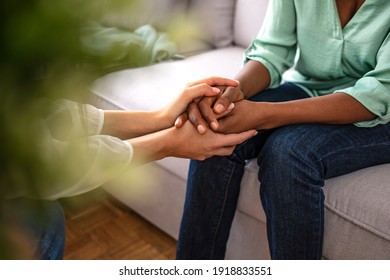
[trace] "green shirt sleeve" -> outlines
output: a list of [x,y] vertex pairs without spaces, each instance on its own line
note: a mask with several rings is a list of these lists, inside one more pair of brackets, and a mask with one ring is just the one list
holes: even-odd
[[244,63],[250,60],[254,60],[263,64],[269,71],[271,78],[270,88],[277,87],[280,83],[282,79],[282,74],[293,65],[297,47],[296,28],[296,16],[294,2],[293,0],[275,0],[269,2],[267,10],[263,24],[258,34],[246,51]]
[[363,77],[358,80],[354,86],[336,91],[339,92],[343,92],[348,94],[356,99],[370,111],[378,117],[373,120],[355,123],[356,126],[363,127],[372,127],[380,124],[384,124],[390,122],[390,34],[388,34],[380,48],[377,54],[377,62],[376,66],[373,70],[366,73]]

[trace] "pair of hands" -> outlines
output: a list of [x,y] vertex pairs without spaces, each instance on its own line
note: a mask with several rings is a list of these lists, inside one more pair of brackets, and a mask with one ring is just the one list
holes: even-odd
[[[201,135],[205,134],[209,128],[215,132],[226,134],[233,133],[237,133],[249,130],[254,127],[252,119],[250,121],[252,107],[253,103],[244,99],[244,95],[240,89],[238,81],[219,77],[211,77],[188,84],[182,95],[175,101],[171,104],[176,104],[177,112],[183,112],[177,118],[174,125],[179,129],[188,119]],[[181,103],[180,98],[183,98]]]
[[243,93],[239,90],[239,81],[218,77],[211,77],[188,84],[181,94],[177,96],[174,100],[163,109],[163,113],[167,116],[171,123],[175,123],[174,131],[172,131],[178,143],[169,155],[179,157],[183,157],[202,160],[211,156],[218,155],[224,156],[229,155],[233,152],[235,146],[256,135],[257,131],[248,127],[242,125],[241,115],[247,108]]

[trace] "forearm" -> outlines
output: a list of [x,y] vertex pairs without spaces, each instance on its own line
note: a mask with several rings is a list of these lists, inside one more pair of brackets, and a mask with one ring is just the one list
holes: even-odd
[[259,62],[253,60],[249,60],[244,66],[239,73],[235,77],[236,80],[240,81],[240,88],[244,95],[246,99],[247,99],[264,90],[267,89],[270,83],[270,76],[269,72],[265,66]]
[[112,111],[108,110],[104,112],[104,123],[102,131],[102,135],[103,134],[114,136],[123,139],[129,139],[147,134],[161,130],[173,125],[169,121],[159,110],[151,111],[118,111],[114,110]]
[[131,139],[125,141],[132,145],[134,152],[133,158],[133,162],[137,165],[142,164],[161,159],[172,154],[171,148],[174,143],[175,139],[172,138],[172,130],[175,128],[169,128],[163,130],[145,135]]
[[129,139],[140,136],[159,131],[173,126],[178,116],[185,112],[189,104],[194,100],[204,96],[215,96],[220,93],[220,89],[214,87],[219,85],[224,86],[236,86],[238,85],[237,81],[225,78],[217,77],[212,77],[194,82],[188,85],[181,94],[177,96],[165,106],[155,111],[104,111],[104,121],[102,133],[118,137],[122,139]]
[[203,160],[214,155],[224,156],[231,155],[235,146],[252,137],[257,134],[255,130],[250,130],[235,134],[221,134],[208,130],[204,135],[200,135],[189,121],[180,128],[171,127],[151,134],[127,140],[132,146],[134,151],[133,160],[138,164],[160,159],[169,156],[181,158],[188,158],[198,160]]
[[257,129],[267,129],[286,125],[304,123],[340,124],[351,124],[357,122],[371,120],[375,118],[376,116],[365,108],[362,104],[352,97],[344,93],[336,93],[325,96],[310,98],[286,102],[272,103],[257,103],[262,108],[257,108],[255,114],[260,115],[256,117],[259,121],[256,123]]

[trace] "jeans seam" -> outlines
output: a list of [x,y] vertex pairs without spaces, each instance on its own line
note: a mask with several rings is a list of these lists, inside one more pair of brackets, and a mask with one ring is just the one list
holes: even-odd
[[[318,163],[322,166],[325,166],[324,165],[323,161],[327,158],[335,154],[337,155],[338,154],[342,152],[354,150],[364,148],[376,147],[383,146],[389,146],[388,142],[386,141],[382,141],[384,142],[374,144],[358,145],[351,147],[351,146],[339,148],[339,149],[332,151],[326,154],[322,155],[323,156],[314,162]],[[322,177],[324,180],[334,177],[328,177],[324,172],[324,167],[322,170]],[[374,165],[386,163],[390,163],[389,161],[385,161],[387,162],[378,163],[374,164]],[[357,170],[362,169],[362,167],[359,168],[355,170]],[[366,166],[365,165],[364,169],[370,166]],[[349,173],[353,171],[350,171],[346,173]],[[336,175],[339,176],[341,175]]]
[[330,152],[324,155],[319,159],[318,158],[317,162],[320,162],[325,158],[333,154],[336,154],[342,152],[340,151],[345,151],[362,148],[376,147],[384,145],[385,146],[389,146],[389,143],[386,141],[382,141],[384,142],[371,144],[361,145],[357,145],[352,147],[350,146],[340,148],[336,150]]
[[320,213],[319,214],[319,224],[320,230],[318,231],[322,234],[319,234],[318,238],[318,245],[317,247],[319,251],[317,253],[318,258],[320,259],[322,254],[323,245],[324,229],[324,207],[322,203],[322,200],[323,196],[321,195],[322,191],[321,190],[319,196],[318,208]]

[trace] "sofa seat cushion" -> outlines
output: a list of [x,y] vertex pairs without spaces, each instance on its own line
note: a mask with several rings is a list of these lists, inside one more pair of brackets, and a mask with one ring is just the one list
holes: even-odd
[[331,259],[390,259],[390,204],[388,199],[390,196],[390,183],[388,177],[390,169],[390,164],[384,164],[360,170],[343,176],[327,180],[324,189],[326,200],[325,205],[326,209],[325,218],[325,223],[326,233],[324,241],[324,257]]
[[[364,169],[348,174],[334,178],[325,181],[324,191],[325,195],[325,224],[324,257],[331,259],[343,259],[347,258],[364,259],[385,259],[390,257],[390,204],[388,200],[390,196],[390,183],[388,179],[390,164],[385,164]],[[252,217],[265,223],[265,216],[261,204],[259,194],[260,183],[257,178],[258,168],[255,159],[248,161],[241,186],[240,196],[238,203],[238,210]]]
[[390,170],[390,164],[386,164],[368,168],[335,178],[327,180],[324,190],[326,197],[326,207],[333,213],[342,217],[351,222],[356,224],[369,231],[371,231],[381,237],[390,241],[390,204],[388,199],[390,196],[390,183],[388,179],[388,174]]
[[166,104],[175,96],[181,92],[187,83],[210,76],[234,77],[241,67],[243,57],[244,49],[239,47],[230,47],[210,51],[189,57],[182,60],[165,62],[146,67],[128,69],[108,74],[95,81],[91,88],[93,95],[101,100],[101,107],[105,109],[108,105],[112,109],[148,110],[159,108]]
[[240,193],[237,208],[241,211],[247,215],[260,221],[264,223],[266,222],[265,214],[262,207],[259,194],[259,189],[260,183],[258,179],[258,169],[259,171],[256,158],[251,160],[247,161],[243,178],[241,184]]

